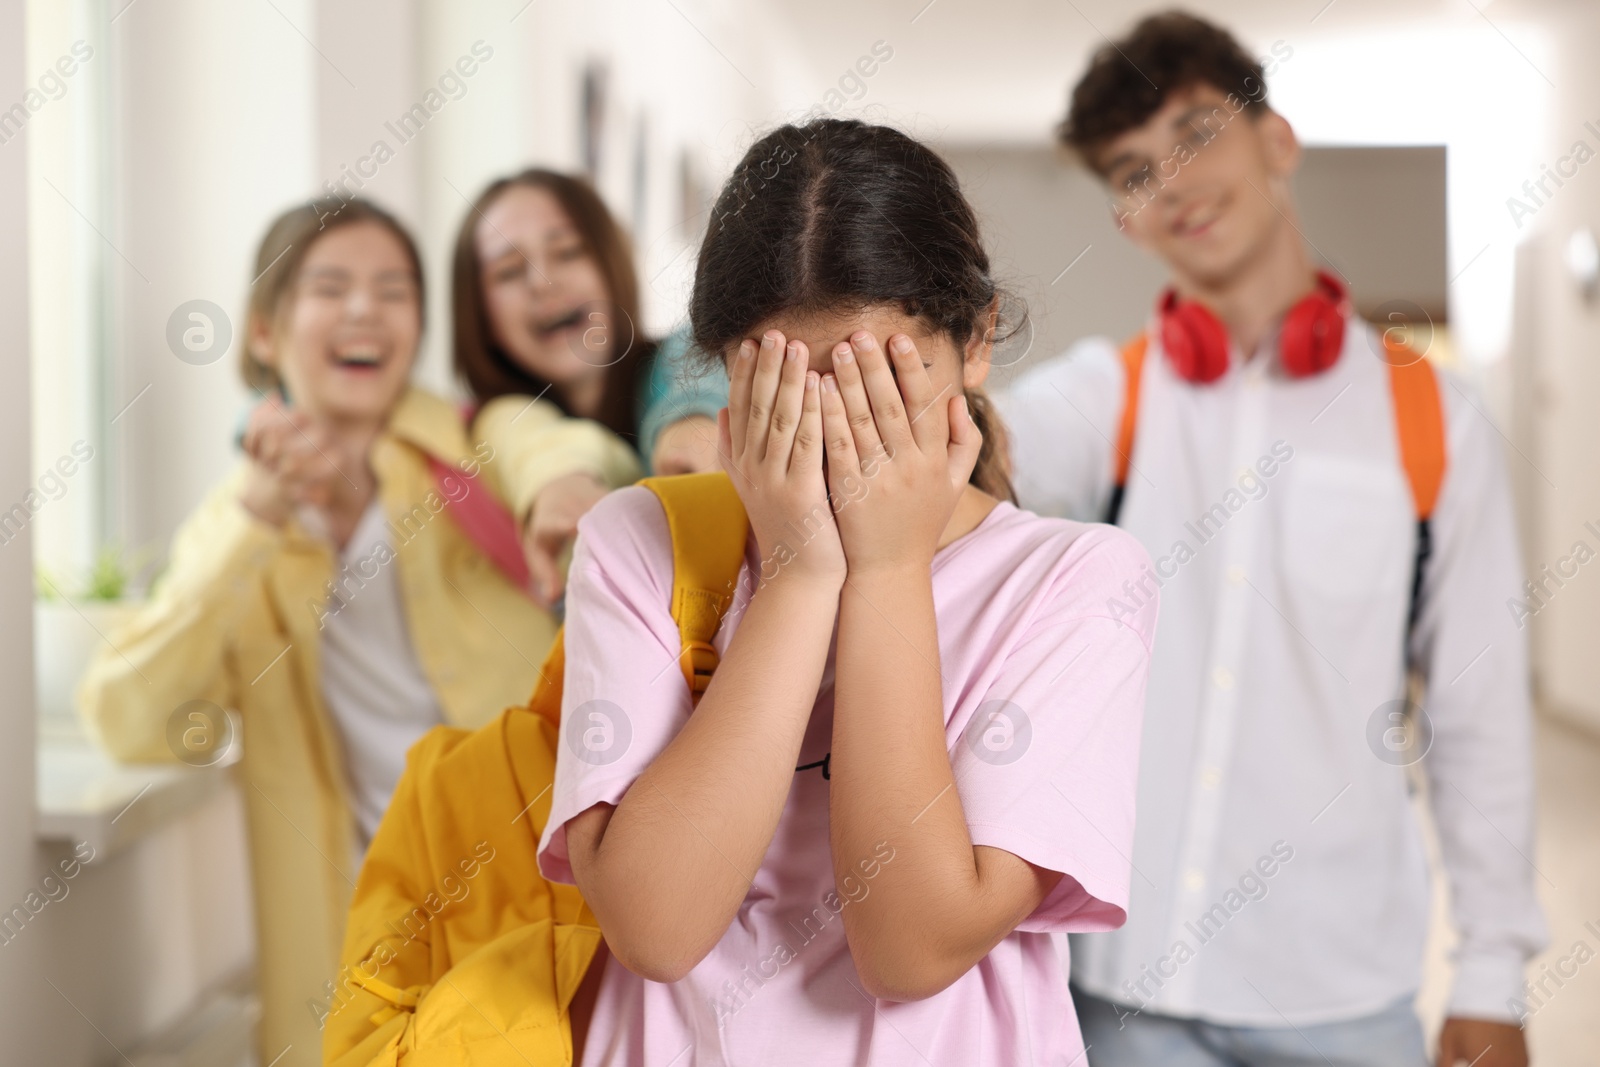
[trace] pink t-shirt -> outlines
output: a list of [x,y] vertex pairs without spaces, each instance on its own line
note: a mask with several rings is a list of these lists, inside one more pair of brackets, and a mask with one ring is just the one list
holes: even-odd
[[[829,844],[827,763],[832,729],[834,648],[829,655],[784,812],[738,917],[709,955],[682,980],[667,985],[639,978],[612,958],[606,963],[582,1067],[767,1067],[859,1064],[874,1067],[1000,1067],[1081,1064],[1082,1044],[1067,985],[1067,932],[1107,930],[1123,924],[1129,888],[1138,747],[1155,606],[1129,612],[1123,582],[1138,579],[1148,557],[1138,541],[1118,528],[1040,517],[1002,501],[974,529],[937,552],[932,565],[947,741],[973,844],[998,847],[1065,876],[1042,904],[975,966],[938,995],[908,1004],[874,999],[862,992],[839,915],[895,859],[892,841],[858,862],[855,883],[836,887]],[[597,803],[616,803],[683,726],[693,707],[678,661],[679,635],[669,609],[674,566],[664,511],[651,490],[638,485],[609,494],[582,519],[569,577],[562,733],[550,816],[540,848],[541,870],[552,880],[571,882],[564,823]],[[752,536],[733,602],[713,643],[724,654],[758,580],[760,563]]]

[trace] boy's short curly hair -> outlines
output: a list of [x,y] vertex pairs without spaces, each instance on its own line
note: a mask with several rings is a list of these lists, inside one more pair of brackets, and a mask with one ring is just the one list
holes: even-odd
[[1087,71],[1072,91],[1068,113],[1056,129],[1059,139],[1093,167],[1094,153],[1114,138],[1145,123],[1173,93],[1203,83],[1223,92],[1237,94],[1249,108],[1266,107],[1266,89],[1262,66],[1226,29],[1182,11],[1174,10],[1145,17],[1120,41],[1108,42],[1096,52]]

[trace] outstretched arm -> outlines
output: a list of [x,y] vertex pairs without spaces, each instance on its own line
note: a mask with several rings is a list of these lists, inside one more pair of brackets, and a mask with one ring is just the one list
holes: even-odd
[[577,520],[608,491],[635,482],[643,472],[631,447],[597,421],[566,416],[553,401],[517,395],[505,395],[486,402],[471,422],[474,451],[483,461],[483,470],[516,518],[537,601],[548,609],[561,595],[565,581],[558,560],[575,535]]

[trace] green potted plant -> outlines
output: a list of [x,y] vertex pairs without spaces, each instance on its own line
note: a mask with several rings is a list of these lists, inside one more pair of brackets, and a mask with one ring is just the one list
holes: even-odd
[[149,557],[147,552],[129,552],[115,544],[101,548],[88,568],[75,578],[39,563],[35,569],[35,638],[36,698],[42,732],[75,736],[81,734],[73,693],[94,655],[112,639],[125,621],[143,605],[143,596],[132,593],[134,579]]

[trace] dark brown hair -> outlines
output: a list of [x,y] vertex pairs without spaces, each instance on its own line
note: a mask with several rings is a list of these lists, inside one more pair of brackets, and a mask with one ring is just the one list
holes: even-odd
[[1240,97],[1248,110],[1266,108],[1266,89],[1262,66],[1225,29],[1187,13],[1175,10],[1144,17],[1123,40],[1105,43],[1095,54],[1089,67],[1072,92],[1068,113],[1057,128],[1058,138],[1094,168],[1096,152],[1114,138],[1145,123],[1173,93],[1203,84]]
[[595,259],[608,291],[615,318],[612,339],[624,338],[628,347],[623,353],[612,352],[596,420],[630,442],[637,437],[637,402],[643,369],[648,365],[655,346],[637,333],[640,320],[638,285],[628,239],[592,186],[584,179],[541,168],[531,168],[490,183],[475,200],[458,230],[452,264],[453,363],[480,404],[503,395],[545,395],[569,415],[575,414],[552,384],[523,368],[494,341],[476,243],[477,225],[490,205],[509,189],[518,186],[542,189],[554,197],[579,234],[588,254]]
[[[986,333],[989,314],[996,301],[1015,303],[994,284],[976,218],[949,166],[932,150],[894,129],[853,120],[825,119],[777,128],[755,143],[737,166],[715,203],[700,251],[690,307],[696,359],[722,361],[724,353],[772,315],[826,313],[891,304],[963,347],[975,334]],[[1005,464],[1004,430],[981,388],[965,390],[970,413],[984,439],[970,483],[998,498],[1016,501]],[[1004,328],[1007,338],[1026,320],[1025,309],[1016,325]]]
[[334,196],[319,198],[281,213],[269,226],[258,248],[245,317],[245,329],[240,358],[240,374],[248,387],[264,393],[280,388],[281,380],[276,370],[251,353],[249,340],[257,323],[275,327],[280,316],[286,312],[299,271],[314,242],[337,228],[363,222],[379,223],[396,237],[413,266],[418,293],[419,321],[425,321],[424,311],[426,304],[422,263],[415,241],[406,227],[390,212],[365,199]]

